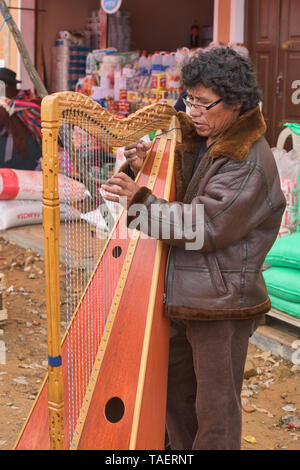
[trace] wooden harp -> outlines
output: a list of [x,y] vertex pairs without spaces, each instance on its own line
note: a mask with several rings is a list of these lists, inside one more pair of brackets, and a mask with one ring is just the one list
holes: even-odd
[[[63,92],[48,96],[42,101],[43,171],[43,212],[48,340],[48,373],[16,444],[15,449],[106,449],[119,450],[164,449],[169,329],[168,321],[163,314],[164,277],[168,248],[161,242],[126,227],[126,212],[117,204],[113,211],[101,200],[100,184],[112,170],[114,149],[134,142],[153,131],[157,133],[142,169],[136,179],[139,185],[149,187],[158,196],[171,201],[174,197],[173,168],[176,143],[182,141],[180,128],[174,108],[162,103],[148,106],[123,119],[116,118],[91,99],[77,93]],[[62,155],[59,163],[58,141]],[[64,335],[61,328],[63,319],[65,327]]]

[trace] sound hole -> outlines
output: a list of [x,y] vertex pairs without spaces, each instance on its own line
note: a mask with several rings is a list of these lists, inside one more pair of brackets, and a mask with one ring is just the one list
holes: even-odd
[[118,397],[114,397],[109,400],[106,405],[105,410],[105,415],[108,421],[112,423],[116,423],[120,421],[122,418],[124,414],[125,408],[123,401],[119,398]]
[[117,246],[113,248],[112,253],[112,254],[114,258],[118,258],[121,255],[122,251],[122,250],[120,246]]

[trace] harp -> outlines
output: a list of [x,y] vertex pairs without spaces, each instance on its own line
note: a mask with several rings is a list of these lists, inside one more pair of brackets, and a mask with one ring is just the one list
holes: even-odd
[[[163,315],[164,276],[168,252],[167,246],[158,241],[126,227],[126,211],[119,206],[107,207],[98,188],[111,171],[115,148],[125,146],[156,130],[156,134],[142,169],[135,179],[140,186],[148,186],[160,197],[170,200],[174,199],[173,165],[176,142],[181,142],[181,132],[175,110],[171,106],[161,103],[148,106],[124,119],[117,119],[91,99],[73,92],[63,92],[48,96],[42,101],[43,171],[43,212],[48,342],[48,373],[16,443],[15,449],[84,449],[144,450],[164,448],[169,328],[168,320]],[[59,166],[58,141],[62,144],[63,156]],[[64,178],[63,189],[58,182],[62,172]],[[65,215],[64,222],[60,221],[62,211]]]

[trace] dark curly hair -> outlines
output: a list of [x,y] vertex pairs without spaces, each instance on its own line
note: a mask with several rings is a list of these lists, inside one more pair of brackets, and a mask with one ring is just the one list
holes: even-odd
[[242,56],[230,47],[219,47],[208,49],[192,56],[184,63],[181,73],[182,86],[187,90],[191,90],[201,84],[206,88],[211,88],[216,94],[222,98],[225,105],[233,105],[242,103],[240,114],[257,106],[261,99],[261,92],[258,86],[253,64],[249,59]]

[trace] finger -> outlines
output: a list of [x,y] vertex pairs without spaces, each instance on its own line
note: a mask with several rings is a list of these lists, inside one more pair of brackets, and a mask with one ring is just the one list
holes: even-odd
[[152,144],[152,142],[143,142],[143,146],[145,150],[149,150],[151,148]]
[[114,186],[103,184],[102,186],[101,184],[101,189],[105,191],[105,193],[115,194],[116,195],[120,195],[122,188],[119,188],[121,187],[116,185]]
[[133,149],[132,149],[124,151],[124,156],[129,159],[129,158],[136,157],[137,155],[137,151],[136,147]]
[[132,180],[128,175],[123,172],[120,172],[108,179],[106,183],[119,185],[123,187],[124,185],[124,183],[128,183],[132,182]]
[[149,148],[148,143],[147,143],[143,141],[142,141],[138,143],[137,148],[137,153],[139,152],[143,152],[143,153],[147,152],[148,148]]
[[124,147],[124,151],[125,150],[135,149],[140,141],[136,141],[138,142],[135,142]]
[[119,197],[108,195],[110,194],[107,194],[103,195],[103,197],[104,199],[112,202],[117,202],[118,204],[119,200]]

